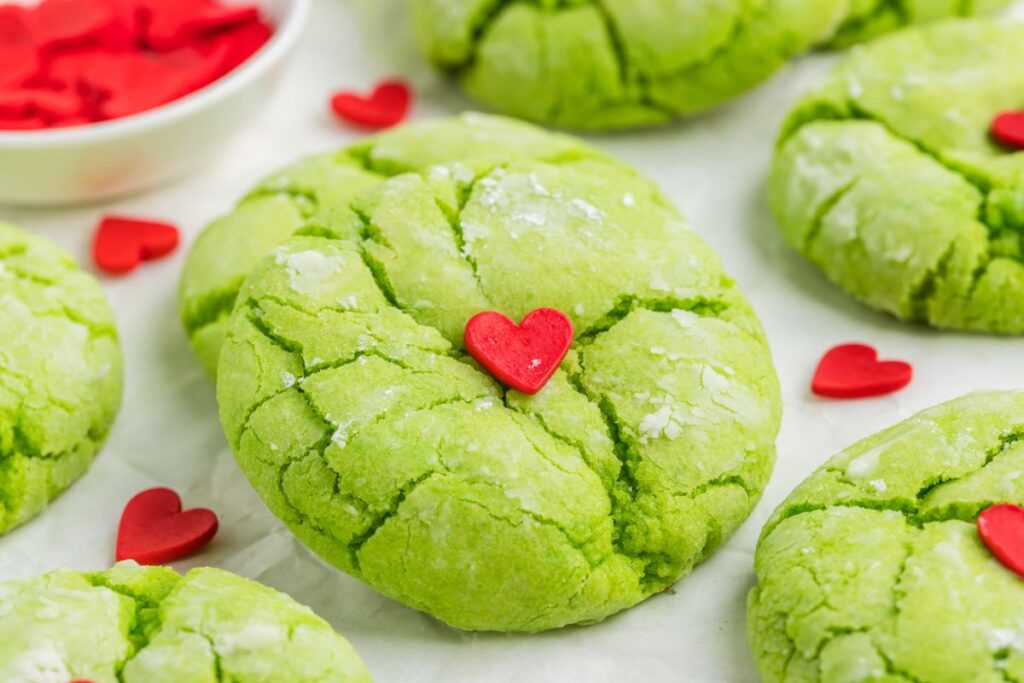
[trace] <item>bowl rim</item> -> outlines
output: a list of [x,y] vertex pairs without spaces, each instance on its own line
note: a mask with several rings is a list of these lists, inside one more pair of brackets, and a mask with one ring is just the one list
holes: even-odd
[[52,147],[85,143],[94,143],[135,134],[158,128],[176,119],[185,118],[233,94],[261,75],[281,60],[297,42],[307,22],[311,9],[311,0],[286,0],[287,6],[284,18],[275,29],[271,38],[261,49],[233,71],[201,89],[157,108],[119,119],[68,128],[24,131],[0,131],[0,148],[14,149]]

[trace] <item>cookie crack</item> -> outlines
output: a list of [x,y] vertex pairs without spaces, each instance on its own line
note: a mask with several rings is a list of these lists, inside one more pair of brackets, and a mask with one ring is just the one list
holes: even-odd
[[939,290],[939,285],[948,272],[949,265],[956,253],[957,242],[954,238],[940,256],[935,265],[927,270],[917,285],[912,288],[908,300],[911,321],[923,323],[929,321],[928,308],[929,304]]
[[[958,477],[938,480],[923,487],[917,494],[918,502],[925,502],[927,498],[943,488],[958,482],[987,468],[1001,455],[1007,452],[1019,442],[1024,441],[1024,425],[1019,425],[1012,428],[1007,432],[1000,436],[998,444],[992,448],[987,450],[983,463],[978,469]],[[925,516],[926,521],[931,521],[929,517]]]
[[[538,524],[558,531],[564,538],[567,545],[581,554],[592,572],[605,558],[592,559],[584,544],[577,540],[564,525],[554,519],[525,508],[517,503],[514,511]],[[522,520],[506,517],[496,513],[486,505],[471,499],[459,498],[460,502],[477,506],[484,510],[491,517],[512,527],[518,527],[522,525]],[[515,502],[514,498],[510,497],[503,487],[492,482],[480,481],[473,484],[496,490],[503,495],[505,500]]]
[[391,503],[389,509],[374,520],[365,532],[353,538],[350,542],[346,544],[353,567],[357,572],[361,572],[359,553],[363,548],[378,532],[387,522],[398,515],[402,506],[407,499],[419,486],[436,477],[448,474],[446,470],[432,470],[403,485]]
[[[440,452],[437,459],[441,466],[424,473],[412,480],[405,483],[391,502],[387,511],[379,515],[364,532],[356,536],[347,544],[356,572],[360,571],[360,562],[359,553],[369,541],[373,539],[383,526],[399,514],[404,504],[418,488],[437,478],[450,477],[469,484],[498,491],[505,500],[516,503],[502,486],[493,482],[466,479],[444,465]],[[515,503],[515,511],[543,526],[555,529],[564,537],[567,544],[583,556],[592,571],[600,561],[595,562],[590,557],[582,543],[576,540],[566,528],[556,520],[524,507]],[[461,503],[474,505],[484,510],[489,517],[516,528],[522,524],[522,520],[508,518],[497,513],[488,506],[472,499],[458,498]]]
[[607,484],[591,460],[586,446],[582,441],[572,438],[553,429],[541,413],[531,412],[507,402],[507,392],[504,406],[509,410],[519,414],[531,420],[551,437],[578,452],[582,461],[602,482],[610,501],[614,498],[612,494],[614,489]]
[[846,183],[822,201],[815,211],[808,229],[802,240],[802,250],[808,254],[814,246],[823,231],[825,221],[830,213],[844,197],[855,189],[861,180],[859,176]]
[[162,631],[163,627],[162,622],[155,629],[147,630],[148,624],[142,618],[144,611],[148,610],[159,611],[164,602],[170,597],[181,584],[182,579],[179,575],[176,583],[165,595],[155,600],[145,595],[134,592],[127,587],[114,584],[109,581],[100,573],[91,573],[82,575],[94,588],[102,588],[130,601],[134,614],[134,618],[127,636],[132,648],[130,654],[117,663],[114,674],[116,680],[120,683],[124,683],[124,670],[130,662],[139,656],[153,640],[154,636]]
[[[91,320],[81,315],[67,304],[62,297],[56,301],[56,309],[44,310],[30,308],[31,313],[34,318],[50,317],[62,319],[85,328],[91,340],[102,338],[117,338],[116,328],[113,322],[104,323]],[[27,246],[20,249],[13,249],[0,256],[0,274],[7,273],[14,275],[15,279],[21,282],[36,285],[44,290],[60,287],[62,283],[60,279],[49,278],[11,265],[4,260],[11,256],[21,256],[29,253]],[[76,271],[65,267],[65,275],[73,275]]]
[[183,314],[183,324],[188,335],[193,335],[198,331],[230,316],[238,299],[239,292],[245,281],[246,277],[237,277],[222,287],[207,292],[194,303],[185,306]]
[[363,212],[352,206],[353,213],[359,218],[361,225],[358,244],[359,248],[359,254],[382,296],[396,309],[404,313],[409,314],[399,303],[394,290],[388,278],[386,270],[382,264],[372,257],[365,245],[370,242],[375,242],[384,246],[389,246],[381,238],[379,234],[374,236],[374,230],[371,218]]
[[468,43],[469,48],[462,62],[444,64],[445,67],[457,73],[469,69],[476,63],[480,46],[487,31],[490,27],[507,8],[520,2],[523,0],[492,0],[489,6],[485,7],[468,27],[469,39]]
[[[607,34],[612,55],[618,70],[618,79],[623,91],[637,96],[625,98],[625,102],[632,102],[662,113],[667,118],[673,118],[677,114],[672,109],[654,100],[650,94],[650,77],[631,66],[625,40],[613,14],[608,8],[604,0],[592,0],[593,5],[600,16]],[[622,101],[607,103],[613,106],[622,104]]]
[[[240,289],[246,278],[242,276],[214,290],[205,293],[200,297],[184,306],[183,321],[186,331],[190,336],[199,330],[230,316],[235,307]],[[269,185],[258,188],[244,197],[235,210],[252,200],[263,197],[281,196],[289,198],[304,220],[309,220],[324,207],[321,197],[311,189],[303,189],[286,183],[280,186]],[[359,170],[378,175],[384,180],[400,173],[402,169],[392,169],[376,164],[373,158],[375,142],[343,150],[332,161],[336,167],[346,166],[352,161]]]
[[447,206],[439,199],[435,198],[435,202],[442,216],[444,216],[450,227],[458,254],[468,265],[478,290],[490,306],[490,299],[485,290],[479,271],[478,262],[471,252],[467,244],[462,223],[462,212],[475,191],[479,181],[491,173],[492,169],[476,176],[468,185],[460,188],[460,206],[454,210]]
[[[808,513],[829,511],[834,508],[855,508],[869,510],[895,512],[903,515],[908,524],[919,529],[928,524],[958,521],[973,523],[981,509],[999,501],[985,501],[969,510],[956,505],[936,509],[930,512],[922,512],[921,508],[928,498],[939,490],[983,471],[993,463],[998,456],[1006,452],[1015,444],[1024,440],[1024,425],[1018,425],[1001,435],[996,445],[986,450],[983,463],[973,470],[957,477],[941,478],[926,484],[911,498],[887,499],[872,498],[868,492],[860,491],[867,497],[846,499],[841,502],[823,503],[804,501],[788,505],[781,514],[769,521],[762,533],[762,538],[766,538],[785,521]],[[833,467],[824,471],[840,474],[840,470]]]
[[632,313],[638,310],[643,310],[661,313],[670,313],[677,310],[686,311],[702,317],[723,320],[723,316],[731,307],[730,303],[722,299],[700,296],[689,298],[681,298],[669,296],[653,298],[642,298],[630,293],[619,297],[610,310],[588,328],[576,336],[573,348],[579,350],[593,344],[599,336],[610,331]]
[[826,42],[826,47],[833,48],[840,48],[848,45],[848,39],[851,35],[855,37],[854,42],[858,40],[856,36],[880,19],[884,18],[887,13],[892,12],[897,15],[901,26],[907,26],[910,22],[908,13],[901,0],[878,0],[870,9],[853,17],[846,17],[839,28],[839,32]]

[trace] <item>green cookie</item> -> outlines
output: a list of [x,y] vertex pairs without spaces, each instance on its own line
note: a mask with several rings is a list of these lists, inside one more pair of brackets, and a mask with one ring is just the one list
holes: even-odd
[[[346,206],[355,196],[389,176],[463,160],[479,166],[517,158],[561,159],[566,158],[604,158],[603,154],[573,138],[557,135],[508,119],[469,113],[458,117],[410,125],[366,139],[342,152],[310,158],[265,180],[229,214],[207,227],[190,252],[180,281],[179,298],[182,320],[194,351],[210,374],[214,374],[228,319],[243,280],[269,250],[283,242],[311,218],[339,206]],[[473,177],[472,169],[455,167],[452,172]]]
[[765,683],[1002,683],[1024,679],[1024,582],[990,554],[977,535],[976,518],[982,510],[998,502],[1024,504],[1024,391],[979,393],[936,407],[865,440],[833,458],[798,487],[776,511],[764,529],[756,555],[757,585],[749,595],[748,626],[752,648]]
[[64,683],[80,679],[99,683],[370,683],[370,676],[351,645],[308,608],[270,588],[215,568],[196,569],[182,577],[169,568],[144,568],[129,562],[100,573],[81,573],[63,569],[40,577],[0,583],[0,679],[8,683]]
[[848,0],[849,8],[847,16],[837,33],[829,43],[829,47],[840,47],[866,40],[911,24],[921,24],[954,17],[966,17],[993,11],[1009,4],[1009,0],[904,0]]
[[[777,383],[760,323],[715,256],[650,182],[619,164],[572,154],[557,161],[523,160],[483,167],[474,178],[443,168],[395,177],[313,224],[265,259],[245,283],[221,359],[217,386],[222,422],[241,466],[271,509],[320,556],[382,592],[461,629],[534,631],[598,621],[668,587],[708,555],[744,521],[763,490],[772,466],[780,409]],[[536,397],[505,390],[468,359],[462,349],[465,321],[483,310],[498,310],[517,320],[545,305],[570,315],[577,333],[572,350],[554,378]]]
[[113,314],[97,281],[79,269],[71,257],[50,242],[0,222],[0,428],[0,534],[36,516],[87,469],[110,428],[121,402],[122,363]]
[[578,129],[610,129],[663,123],[676,116],[693,114],[727,101],[763,81],[795,55],[829,38],[847,11],[847,0],[550,0],[519,2],[496,0],[411,0],[413,19],[422,52],[437,66],[457,74],[467,93],[495,110],[522,118]]
[[804,99],[785,125],[770,178],[770,201],[787,241],[845,290],[871,306],[901,318],[941,327],[1019,334],[1024,332],[1024,154],[1011,152],[992,143],[988,130],[997,113],[1024,107],[1024,24],[971,20],[902,31],[857,50],[840,64],[823,88]]

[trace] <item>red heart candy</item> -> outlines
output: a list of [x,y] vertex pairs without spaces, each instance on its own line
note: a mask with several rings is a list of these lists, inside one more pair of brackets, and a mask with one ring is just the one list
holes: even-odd
[[1000,113],[994,120],[991,129],[991,133],[996,140],[1009,147],[1017,149],[1024,149],[1024,111]]
[[224,74],[228,69],[228,63],[232,57],[232,46],[230,41],[206,41],[175,50],[164,55],[161,63],[165,67],[173,71],[179,80],[187,89],[185,95],[208,85]]
[[272,35],[270,27],[266,23],[258,22],[245,24],[226,31],[221,31],[212,38],[213,42],[226,45],[228,49],[228,54],[222,67],[222,75],[231,72],[238,66],[246,61],[269,41]]
[[12,89],[8,90],[0,90],[0,118],[9,119],[20,119],[32,116],[34,107],[31,96],[28,91],[19,89]]
[[16,5],[0,5],[0,87],[20,86],[37,74],[42,65],[32,29],[32,16],[24,7]]
[[125,52],[135,50],[139,48],[141,27],[139,7],[136,0],[106,0],[112,16],[111,21],[99,32],[98,44],[108,50],[116,52]]
[[211,83],[223,74],[230,56],[230,46],[222,42],[208,45],[194,46],[189,45],[163,54],[157,59],[135,54],[124,55],[122,69],[116,82],[111,83],[99,107],[103,118],[108,119],[121,118],[153,109],[181,98]]
[[543,308],[532,311],[518,326],[501,313],[485,312],[475,316],[466,324],[465,343],[469,354],[498,380],[511,388],[526,394],[537,394],[550,379],[567,353],[573,341],[573,329],[571,321],[561,312],[550,308]]
[[986,546],[1006,567],[1024,578],[1024,508],[1010,504],[998,504],[988,508],[979,515],[977,522],[979,535]]
[[215,32],[245,24],[259,22],[260,14],[258,5],[222,5],[206,0],[143,0],[141,11],[143,18],[145,42],[151,48],[160,51],[167,51],[182,47],[194,41],[200,34]]
[[187,30],[197,33],[217,31],[225,28],[258,21],[260,16],[259,7],[255,5],[220,5],[212,3],[207,3],[186,19],[184,25]]
[[835,347],[826,353],[820,362],[812,383],[812,390],[816,395],[833,398],[850,399],[877,396],[891,393],[903,388],[911,382],[913,373],[912,366],[902,361],[879,361],[877,351],[869,346],[858,344],[849,344]]
[[331,100],[331,107],[338,117],[347,122],[373,129],[387,128],[402,122],[406,117],[411,107],[412,95],[410,87],[400,80],[388,80],[377,85],[369,97],[349,91],[344,91],[334,94]]
[[161,62],[142,54],[131,53],[118,57],[117,70],[111,73],[112,79],[103,90],[104,94],[99,108],[103,119],[118,119],[152,109],[175,100],[189,92],[189,78],[185,73],[169,68]]
[[145,565],[163,564],[190,555],[208,544],[218,530],[218,519],[212,511],[199,507],[182,512],[181,500],[177,493],[167,488],[154,488],[139,493],[130,500],[122,513],[117,538],[116,561],[132,560]]
[[34,11],[36,31],[40,44],[45,48],[86,43],[98,37],[115,18],[114,13],[110,6],[106,3],[95,0],[43,0]]
[[82,105],[80,98],[72,93],[66,92],[38,89],[20,89],[14,90],[0,91],[0,117],[8,118],[41,116],[52,119],[58,120],[69,119],[81,113]]
[[96,265],[106,272],[114,274],[124,274],[132,271],[144,260],[154,260],[170,254],[179,245],[180,235],[178,229],[171,224],[121,217],[110,216],[103,219],[95,235],[93,247],[93,254]]
[[36,116],[29,118],[5,119],[0,117],[0,130],[13,131],[18,131],[39,130],[47,128],[47,123],[43,118]]
[[139,13],[143,29],[142,33],[147,46],[154,50],[163,51],[185,46],[191,38],[191,32],[185,27],[188,20],[206,4],[204,0],[141,0],[139,4]]

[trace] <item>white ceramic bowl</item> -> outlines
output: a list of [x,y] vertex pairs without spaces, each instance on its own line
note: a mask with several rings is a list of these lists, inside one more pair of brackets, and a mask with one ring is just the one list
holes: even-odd
[[259,0],[259,4],[275,28],[273,36],[261,50],[236,70],[200,91],[151,111],[118,120],[65,129],[18,132],[0,132],[0,205],[53,206],[93,201],[147,189],[173,179],[213,156],[268,100],[291,52],[299,41],[310,11],[310,0]]

